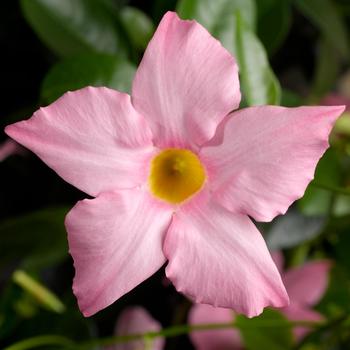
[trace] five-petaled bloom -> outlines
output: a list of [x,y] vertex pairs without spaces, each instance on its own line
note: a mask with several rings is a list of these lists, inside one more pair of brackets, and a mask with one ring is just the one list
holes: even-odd
[[249,316],[259,315],[267,304],[278,308],[288,304],[288,297],[277,268],[273,262],[262,237],[248,216],[260,221],[270,221],[277,215],[285,212],[292,202],[301,197],[313,176],[316,164],[328,146],[328,136],[335,121],[344,107],[312,107],[286,108],[274,106],[258,106],[231,112],[239,106],[240,96],[237,65],[234,58],[197,22],[180,20],[175,13],[167,12],[147,48],[133,82],[132,96],[109,89],[88,87],[74,92],[69,92],[52,104],[36,112],[32,118],[6,127],[7,134],[34,152],[68,182],[95,198],[80,201],[65,218],[69,244],[76,271],[73,288],[82,311],[87,317],[108,306],[154,273],[168,260],[166,274],[178,290],[198,302],[229,308]]

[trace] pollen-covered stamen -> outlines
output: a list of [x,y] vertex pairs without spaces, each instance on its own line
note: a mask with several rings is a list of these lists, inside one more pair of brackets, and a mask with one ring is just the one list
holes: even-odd
[[151,164],[149,179],[149,183],[151,191],[155,196],[161,199],[174,204],[180,203],[201,189],[205,180],[206,176],[204,168],[199,159],[193,152],[185,149],[174,149],[173,148],[164,150],[154,157]]

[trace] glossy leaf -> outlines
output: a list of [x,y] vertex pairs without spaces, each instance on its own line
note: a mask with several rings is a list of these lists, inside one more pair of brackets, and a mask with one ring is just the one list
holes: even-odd
[[215,1],[209,0],[180,0],[177,6],[177,12],[182,19],[194,19],[203,25],[210,32],[215,36],[222,31],[221,26],[222,22],[230,21],[232,15],[238,11],[241,15],[243,20],[247,26],[254,30],[256,25],[256,8],[254,0],[219,0]]
[[[286,350],[291,349],[292,343],[292,336],[291,327],[288,326],[288,321],[277,311],[270,309],[265,309],[262,315],[251,319],[249,319],[242,315],[236,316],[236,323],[241,333],[246,350]],[[274,322],[274,326],[270,325]]]
[[104,86],[116,89],[125,92],[129,92],[135,71],[135,67],[127,61],[110,55],[100,54],[89,54],[67,59],[58,63],[49,71],[44,80],[41,89],[41,99],[47,103],[51,103],[67,91],[75,90],[87,86]]
[[18,217],[9,219],[0,223],[0,235],[1,239],[0,250],[0,266],[10,262],[19,262],[27,269],[35,269],[48,266],[61,261],[67,256],[68,251],[64,221],[65,214],[69,211],[67,208],[57,207],[59,208],[50,208],[38,211]]
[[134,47],[138,49],[145,49],[148,43],[152,36],[155,29],[152,21],[145,13],[134,7],[127,6],[120,9],[120,18],[123,25]]
[[248,105],[262,105],[267,104],[278,105],[280,102],[281,92],[279,83],[270,66],[268,60],[264,47],[257,37],[245,24],[240,18],[239,12],[236,16],[236,34],[235,49],[234,51],[238,60],[241,78],[242,90]]
[[76,54],[90,52],[117,53],[120,55],[124,54],[125,50],[111,14],[101,1],[93,0],[21,0],[21,5],[23,13],[25,17],[42,41],[51,49],[60,56],[70,56]]
[[317,26],[324,36],[342,56],[342,57],[347,59],[349,54],[348,38],[344,21],[340,13],[338,12],[334,1],[330,0],[296,0],[294,3],[303,14],[307,17]]
[[272,224],[272,226],[266,237],[266,239],[268,246],[271,250],[276,250],[294,247],[317,236],[321,231],[325,221],[324,217],[318,216],[305,216],[296,211],[289,211],[288,213],[275,219]]

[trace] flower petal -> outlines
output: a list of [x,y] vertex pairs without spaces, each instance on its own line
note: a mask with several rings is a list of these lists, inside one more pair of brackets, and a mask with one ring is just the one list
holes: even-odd
[[293,268],[284,273],[283,278],[286,288],[290,297],[291,301],[307,305],[314,305],[318,303],[325,292],[328,284],[328,274],[331,267],[331,261],[320,260],[318,261],[313,261],[299,267]]
[[[129,307],[123,311],[119,317],[116,325],[115,334],[117,336],[122,336],[132,334],[139,334],[149,332],[157,332],[162,329],[161,324],[157,321],[142,307],[135,306],[133,307]],[[142,340],[137,340],[118,344],[110,348],[112,350],[135,350],[146,349],[145,341],[141,339]],[[162,350],[164,346],[165,342],[164,338],[159,337],[149,340],[153,344],[147,348],[154,350]]]
[[[314,321],[316,322],[321,321],[325,318],[321,314],[313,310],[306,307],[301,306],[297,304],[292,303],[288,307],[281,309],[282,313],[291,321]],[[294,327],[293,331],[295,338],[299,341],[309,333],[312,331],[312,328],[304,327]]]
[[[239,331],[233,328],[231,329],[220,329],[194,332],[190,333],[191,340],[197,350],[225,350],[229,349],[234,350],[242,348],[242,342]],[[189,315],[189,323],[192,325],[218,323],[226,323],[233,322],[234,314],[232,310],[223,308],[216,308],[209,305],[201,304],[195,304],[191,309]]]
[[302,197],[307,186],[313,177],[316,165],[319,159],[328,147],[328,136],[336,119],[343,111],[345,107],[309,107],[289,108],[273,106],[258,106],[244,109],[234,113],[226,122],[221,138],[222,143],[205,147],[201,151],[201,156],[207,167],[211,187],[215,194],[215,199],[231,211],[249,215],[258,221],[271,221],[277,214],[284,214],[290,205],[297,199]]
[[153,150],[151,143],[151,133],[142,117],[133,109],[129,96],[111,89],[89,87],[73,92],[68,92],[55,102],[47,107],[39,109],[29,120],[16,123],[6,128],[7,134],[21,144],[33,151],[46,163],[67,181],[90,195],[95,196],[100,192],[135,186],[141,182],[146,177],[145,164]]
[[172,212],[140,190],[136,189],[105,193],[92,200],[82,200],[67,214],[66,223],[70,252],[74,260],[76,272],[73,284],[73,290],[78,300],[79,307],[85,316],[89,316],[106,307],[153,274],[164,264],[165,258],[162,252],[162,245],[164,233],[170,223]]
[[25,149],[16,142],[11,139],[8,139],[1,144],[0,145],[0,162],[4,161],[4,160],[10,156],[17,154],[23,154],[27,151]]
[[250,317],[260,314],[265,306],[272,306],[281,307],[288,304],[288,297],[275,264],[274,264],[261,235],[248,217],[232,213],[202,195],[198,195],[186,205],[184,205],[175,213],[164,242],[164,253],[169,262],[165,272],[178,290],[198,302],[215,306],[231,308],[236,312],[245,314]]
[[168,12],[164,16],[148,46],[134,79],[132,91],[132,100],[136,110],[146,117],[150,124],[153,131],[155,144],[161,147],[188,147],[201,144],[209,139],[214,135],[217,125],[229,112],[238,107],[240,99],[238,72],[237,64],[228,51],[197,22],[180,20],[176,13]]

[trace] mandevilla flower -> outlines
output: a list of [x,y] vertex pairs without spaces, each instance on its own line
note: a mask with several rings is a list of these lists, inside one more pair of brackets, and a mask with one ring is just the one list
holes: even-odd
[[[132,334],[141,334],[149,332],[157,332],[161,330],[161,324],[150,315],[147,310],[139,306],[132,306],[125,309],[120,315],[117,321],[114,332],[116,336],[124,336]],[[163,350],[165,341],[163,337],[158,337],[154,339],[138,340],[121,343],[106,348],[106,350],[139,350],[143,349],[156,350]]]
[[312,107],[286,108],[274,106],[259,106],[231,112],[239,106],[240,94],[236,60],[197,22],[180,20],[175,13],[167,12],[147,48],[133,82],[132,96],[106,88],[89,87],[66,94],[51,105],[36,112],[32,118],[6,127],[6,133],[34,152],[68,182],[95,198],[81,201],[67,215],[66,222],[69,244],[76,271],[73,288],[82,312],[87,317],[108,306],[154,273],[168,260],[166,274],[178,290],[198,302],[229,308],[249,316],[258,315],[268,304],[279,308],[288,304],[288,297],[277,269],[260,234],[248,216],[260,221],[270,221],[277,215],[285,212],[292,202],[301,197],[313,176],[316,164],[328,146],[328,137],[335,120],[343,112],[344,107]]
[[[279,252],[274,252],[272,256],[282,275],[282,279],[285,285],[290,298],[290,305],[281,309],[281,311],[289,320],[296,321],[319,321],[323,320],[323,316],[316,311],[312,310],[312,306],[317,304],[320,300],[324,293],[328,284],[328,276],[331,265],[330,261],[322,260],[310,261],[301,266],[293,268],[283,272],[283,255]],[[228,349],[237,350],[245,348],[239,332],[236,328],[225,330],[215,330],[196,332],[190,334],[191,339],[197,350],[224,350]],[[189,320],[189,324],[218,323],[227,323],[232,322],[235,318],[235,313],[228,309],[220,308],[215,308],[208,305],[194,305],[190,311]],[[301,340],[311,329],[304,327],[297,327],[293,329],[296,340]]]

